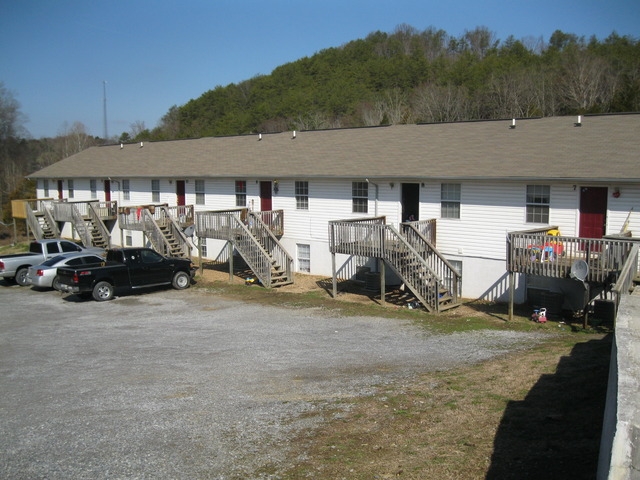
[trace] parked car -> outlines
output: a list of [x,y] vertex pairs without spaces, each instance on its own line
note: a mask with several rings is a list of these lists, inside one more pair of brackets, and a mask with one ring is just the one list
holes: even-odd
[[29,248],[28,252],[9,255],[4,256],[0,258],[0,277],[10,281],[14,280],[19,285],[23,286],[27,285],[27,274],[29,266],[38,265],[51,258],[60,255],[66,255],[81,252],[95,254],[99,255],[104,254],[104,249],[96,247],[84,247],[71,241],[58,239],[46,239],[31,242]]
[[27,284],[39,288],[52,288],[60,292],[61,289],[58,283],[57,268],[63,266],[78,267],[83,266],[104,264],[105,258],[101,256],[93,254],[88,254],[83,252],[66,255],[58,255],[40,264],[29,267],[27,273]]
[[105,265],[80,267],[61,267],[57,268],[58,284],[63,291],[78,294],[82,296],[92,296],[97,301],[104,301],[112,299],[117,289],[136,290],[149,287],[164,285],[171,285],[177,289],[185,289],[189,287],[197,269],[190,259],[166,257],[151,249],[130,247],[107,250],[106,261]]

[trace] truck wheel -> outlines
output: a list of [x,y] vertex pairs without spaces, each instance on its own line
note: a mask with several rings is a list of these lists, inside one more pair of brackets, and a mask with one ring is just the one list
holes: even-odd
[[57,276],[55,276],[52,282],[52,288],[57,291],[62,291],[62,289],[60,285],[59,277]]
[[110,283],[105,281],[101,281],[94,286],[92,296],[97,301],[107,301],[112,299],[114,294],[114,288]]
[[27,284],[27,278],[28,268],[23,267],[23,268],[18,269],[15,276],[15,280],[18,285],[22,286],[26,286]]
[[180,290],[188,288],[190,284],[191,280],[190,276],[186,273],[182,271],[178,271],[173,278],[172,284],[174,288]]

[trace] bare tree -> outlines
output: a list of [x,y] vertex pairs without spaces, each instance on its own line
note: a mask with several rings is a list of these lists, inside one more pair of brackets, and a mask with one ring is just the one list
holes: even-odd
[[422,121],[429,122],[445,122],[458,121],[470,118],[471,114],[470,109],[470,104],[467,90],[463,87],[455,86],[450,84],[445,86],[439,86],[432,84],[424,84],[414,90],[412,97],[412,106],[414,115]]
[[590,54],[587,50],[575,49],[564,57],[558,81],[559,95],[569,109],[580,112],[584,112],[596,109],[607,111],[615,94],[617,82],[610,65],[604,58]]
[[130,135],[132,138],[136,138],[146,130],[147,130],[146,126],[144,121],[142,121],[138,120],[130,124]]
[[28,135],[23,125],[26,120],[25,116],[20,110],[20,105],[12,93],[5,87],[3,82],[0,82],[0,142],[12,138],[15,138]]
[[497,47],[498,43],[495,32],[491,32],[487,27],[477,27],[476,29],[469,31],[465,31],[463,38],[471,52],[478,56],[479,59],[483,59],[490,49]]
[[412,113],[408,101],[406,93],[398,88],[388,90],[376,101],[376,108],[383,112],[389,123],[394,125],[408,123],[412,120]]

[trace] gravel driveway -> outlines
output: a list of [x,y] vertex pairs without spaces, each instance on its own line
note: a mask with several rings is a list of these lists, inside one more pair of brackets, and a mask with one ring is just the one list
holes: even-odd
[[334,400],[372,393],[378,385],[401,381],[420,371],[449,368],[463,363],[483,360],[537,342],[539,335],[509,332],[478,332],[448,335],[432,335],[406,321],[378,318],[341,318],[319,309],[283,309],[233,302],[193,289],[186,291],[162,290],[142,295],[118,297],[112,302],[100,303],[0,283],[0,478],[22,479],[143,478],[205,479],[259,478],[253,473],[260,466],[281,464],[290,435],[323,421],[323,407]]

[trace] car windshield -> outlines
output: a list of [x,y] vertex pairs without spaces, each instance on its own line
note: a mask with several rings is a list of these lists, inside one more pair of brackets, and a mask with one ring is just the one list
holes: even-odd
[[65,256],[59,255],[49,259],[42,263],[42,265],[47,266],[53,266],[66,258]]

